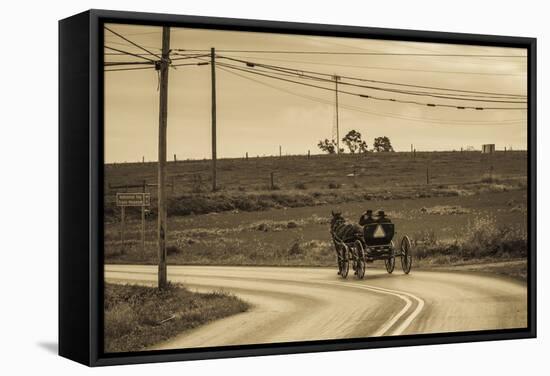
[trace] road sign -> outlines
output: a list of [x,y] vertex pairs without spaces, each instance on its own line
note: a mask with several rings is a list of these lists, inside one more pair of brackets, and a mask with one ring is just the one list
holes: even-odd
[[122,193],[116,193],[116,205],[121,207],[121,248],[124,253],[125,237],[125,208],[131,206],[136,207],[141,207],[141,237],[142,249],[145,253],[145,207],[150,205],[151,200],[150,197],[150,193],[131,193],[126,192]]
[[150,206],[150,193],[116,193],[116,205],[124,207],[127,206]]

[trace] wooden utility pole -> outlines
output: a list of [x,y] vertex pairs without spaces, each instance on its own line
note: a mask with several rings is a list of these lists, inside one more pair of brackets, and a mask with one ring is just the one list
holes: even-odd
[[216,87],[215,54],[215,48],[211,48],[211,98],[212,106],[211,110],[212,126],[211,137],[212,135],[212,191],[216,191],[217,187],[216,182],[217,177],[216,172],[217,147],[216,142]]
[[121,209],[121,254],[123,254],[125,250],[125,226],[125,206],[122,206]]
[[340,76],[334,75],[335,85],[335,100],[336,120],[336,126],[337,150],[337,154],[340,154],[340,150],[339,123],[339,109],[338,88],[338,81],[340,78]]
[[158,285],[159,289],[163,289],[167,287],[166,243],[167,223],[166,192],[165,188],[167,143],[166,137],[167,135],[167,108],[168,86],[168,77],[170,61],[169,59],[170,43],[170,28],[165,26],[162,28],[162,59],[157,67],[160,71],[160,78],[159,123],[158,167],[158,255],[159,259],[158,272]]

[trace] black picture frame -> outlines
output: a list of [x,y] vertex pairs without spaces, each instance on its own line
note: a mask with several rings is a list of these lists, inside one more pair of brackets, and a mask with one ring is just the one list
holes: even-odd
[[[59,21],[59,282],[59,355],[90,366],[250,356],[421,345],[528,338],[536,337],[536,38],[467,34],[284,22],[98,10],[90,10]],[[152,25],[161,25],[213,29],[393,40],[526,48],[528,53],[528,279],[528,326],[524,329],[496,330],[370,338],[206,348],[107,354],[103,353],[103,261],[102,256],[103,222],[103,82],[102,25],[107,22]]]

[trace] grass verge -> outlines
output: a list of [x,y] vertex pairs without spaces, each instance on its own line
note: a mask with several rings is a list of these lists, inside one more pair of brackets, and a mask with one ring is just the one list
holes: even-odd
[[195,328],[211,321],[245,311],[250,307],[247,303],[232,295],[219,291],[208,293],[200,293],[192,292],[178,285],[171,284],[168,288],[162,291],[152,287],[135,285],[122,285],[105,283],[104,312],[105,323],[104,327],[105,351],[109,353],[138,351],[165,340],[184,331]]
[[[518,280],[527,281],[527,259],[522,259],[502,261],[498,261],[483,259],[479,260],[469,260],[463,264],[450,266],[452,265],[431,266],[427,269],[435,270],[469,272],[474,272],[494,274],[504,276]],[[423,268],[422,264],[420,264],[419,268]]]

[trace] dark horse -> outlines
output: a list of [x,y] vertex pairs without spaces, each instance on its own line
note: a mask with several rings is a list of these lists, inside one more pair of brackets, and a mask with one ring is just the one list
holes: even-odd
[[[343,260],[346,259],[345,254],[347,247],[342,246],[342,242],[348,244],[362,238],[362,228],[356,224],[348,223],[341,213],[332,211],[331,228],[331,232],[336,252],[337,252],[339,269],[338,274],[341,274],[341,268]],[[352,267],[355,271],[355,262]]]
[[347,223],[345,219],[340,212],[336,212],[332,211],[331,228],[331,232],[335,239],[341,242],[348,243],[352,242],[362,237],[362,230],[360,226],[351,223]]

